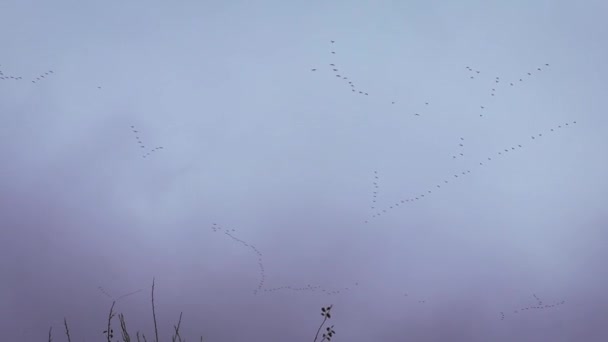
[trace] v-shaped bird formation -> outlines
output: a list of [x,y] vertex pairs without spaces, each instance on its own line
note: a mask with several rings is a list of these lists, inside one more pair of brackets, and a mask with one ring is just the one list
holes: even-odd
[[159,146],[152,148],[147,147],[142,141],[140,135],[141,135],[139,130],[137,130],[135,126],[131,124],[131,129],[134,134],[134,136],[139,147],[139,148],[143,150],[142,158],[146,158],[153,154],[153,153],[164,149],[163,146]]
[[[472,173],[471,169],[466,169],[448,175],[441,181],[421,192],[417,194],[411,194],[394,203],[383,208],[379,208],[367,219],[363,221],[368,224],[371,219],[379,217],[386,214],[390,211],[404,204],[416,202],[430,196],[433,192],[432,189],[436,190],[449,183],[463,178]],[[524,148],[524,144],[514,144],[510,146],[506,146],[498,151],[494,154],[485,157],[478,161],[477,169],[482,168],[484,165],[493,160],[493,158],[499,158],[505,155],[509,152]],[[570,126],[569,122],[558,125],[548,130],[549,133],[555,132],[562,129]],[[545,136],[541,133],[536,134],[531,136],[530,141],[535,141]],[[572,121],[571,124],[576,124],[578,121]]]
[[499,91],[506,91],[507,88],[515,87],[519,85],[523,85],[525,80],[531,79],[538,73],[549,68],[550,64],[545,63],[543,67],[535,67],[535,72],[529,71],[525,72],[508,80],[504,80],[499,76],[492,76],[484,80],[483,76],[486,73],[481,73],[481,71],[472,68],[468,66],[465,67],[469,74],[468,76],[470,80],[480,81],[484,81],[488,83],[488,94],[490,98],[480,105],[481,112],[478,116],[483,117],[486,109],[486,102],[496,97]]

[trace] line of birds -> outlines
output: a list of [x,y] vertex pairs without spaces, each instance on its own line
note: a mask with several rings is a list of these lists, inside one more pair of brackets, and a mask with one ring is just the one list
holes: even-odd
[[142,291],[143,291],[143,289],[139,289],[135,291],[124,294],[116,298],[108,293],[103,287],[99,286],[98,285],[98,289],[101,293],[110,298],[114,301],[117,302],[122,299],[138,293]]
[[[314,286],[309,284],[305,286],[290,286],[268,287],[265,286],[266,282],[266,273],[263,261],[263,254],[253,245],[239,238],[235,234],[235,229],[231,229],[220,227],[217,223],[213,223],[210,229],[214,232],[222,232],[234,241],[251,250],[256,254],[260,275],[260,279],[256,287],[253,291],[253,295],[257,295],[259,293],[271,293],[283,290],[286,290],[296,292],[320,292],[326,295],[337,295],[345,291],[349,291],[351,287],[347,287],[336,289],[328,289],[318,285]],[[358,287],[358,282],[353,285]]]
[[[379,217],[386,213],[390,210],[398,208],[401,204],[412,203],[427,197],[434,192],[428,188],[426,191],[420,194],[411,196],[411,197],[402,199],[389,206],[379,210],[370,217],[373,218]],[[514,150],[519,149],[525,147],[521,144],[518,144],[516,148],[515,145],[503,149],[497,152],[497,155],[502,155]],[[460,172],[453,174],[453,178],[458,178],[470,174],[472,170],[464,170]],[[571,124],[567,122],[563,126],[559,125],[555,128],[550,128],[549,132],[555,132],[563,127],[567,127]],[[450,178],[445,178],[442,183],[435,184],[435,188],[440,189],[442,185],[448,184]],[[538,136],[538,138],[543,137],[543,133],[539,133],[536,135],[532,135],[530,140],[536,140]],[[481,167],[485,165],[483,161],[480,161],[477,167]],[[486,157],[487,161],[491,161],[493,160],[491,156]],[[369,223],[369,218],[363,222],[365,223]],[[572,124],[576,124],[578,121],[572,121]]]
[[[339,70],[337,66],[335,60],[328,64],[330,68],[333,72],[336,78],[346,82],[346,84],[350,89],[352,93],[360,95],[369,96],[368,92],[363,91],[358,89],[353,81],[349,77],[345,76],[344,72]],[[333,59],[333,55],[337,55],[334,49],[335,40],[331,40],[332,49],[331,53]],[[317,71],[317,67],[310,70],[313,71]]]
[[[53,74],[54,74],[54,70],[49,70],[43,73],[42,73],[34,78],[30,79],[31,83],[37,83],[46,79]],[[23,76],[17,76],[6,74],[4,72],[1,68],[0,70],[0,80],[23,80]],[[96,88],[101,89],[101,85]]]
[[[560,301],[552,304],[543,304],[543,301],[535,294],[532,296],[536,299],[536,303],[537,304],[515,310],[511,313],[516,314],[521,313],[533,310],[542,310],[554,308],[565,304],[565,300]],[[506,316],[504,312],[500,312],[500,320],[504,320]]]
[[513,313],[516,314],[520,312],[522,312],[530,310],[540,310],[545,309],[552,308],[565,304],[565,300],[562,300],[562,301],[551,304],[541,305],[531,306],[519,309],[520,310],[514,310]]
[[460,157],[464,157],[464,138],[462,137],[460,137],[459,147],[459,151],[458,153],[453,155],[452,158],[452,159],[456,159]]
[[[0,80],[22,80],[22,77],[18,76],[16,76],[5,74],[3,70],[1,68],[0,70]],[[1,64],[0,66],[1,67]]]
[[378,171],[376,170],[374,170],[374,177],[373,184],[372,199],[371,208],[373,211],[376,207],[375,206],[377,202],[377,198],[379,190],[379,180]]
[[[332,60],[329,64],[329,69],[333,72],[335,77],[345,82],[345,85],[350,89],[352,93],[365,96],[369,96],[369,92],[362,90],[356,86],[354,82],[348,77],[344,71],[340,71],[337,66],[335,61]],[[336,55],[336,52],[334,47],[335,43],[335,40],[330,40],[332,47],[331,51],[332,57]],[[416,112],[412,114],[415,116],[420,116],[420,112]],[[314,72],[318,70],[318,68],[312,68],[311,71]],[[393,100],[390,104],[395,105],[397,102]],[[424,103],[426,106],[430,105],[428,101]]]
[[[520,77],[517,77],[518,81],[514,80],[512,81],[502,82],[500,76],[496,76],[492,81],[493,85],[490,89],[489,94],[491,97],[495,97],[498,87],[504,84],[505,86],[514,87],[516,84],[524,82],[525,77],[532,77],[534,73],[530,72],[526,72],[525,74]],[[467,71],[472,74],[469,78],[472,79],[476,79],[475,75],[479,75],[482,71],[475,70],[468,66],[466,66]],[[536,67],[536,71],[541,71],[544,69],[540,67]],[[482,104],[480,108],[482,111],[487,108]],[[548,67],[551,65],[545,62],[544,67]],[[478,116],[483,117],[483,112]]]
[[[139,132],[134,125],[130,125],[131,129],[134,134],[135,138],[141,149],[145,149],[146,147],[142,141],[138,134]],[[143,158],[146,158],[156,151],[164,149],[163,146],[159,146],[151,149],[147,152],[142,155]]]
[[[21,80],[24,78],[20,76],[6,75],[1,69],[0,71],[0,80]],[[38,83],[35,81],[40,81],[46,77],[49,76],[55,73],[51,70],[48,71],[43,73],[30,81],[33,83]]]
[[32,83],[36,83],[46,78],[45,77],[45,76],[49,76],[53,74],[54,74],[53,70],[50,70],[46,72],[41,74],[37,77],[36,78],[31,80]]

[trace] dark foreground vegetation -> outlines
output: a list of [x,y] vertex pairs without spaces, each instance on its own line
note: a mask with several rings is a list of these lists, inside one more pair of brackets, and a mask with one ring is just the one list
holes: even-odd
[[[112,321],[116,314],[113,309],[117,301],[113,301],[109,312],[106,329],[103,332],[107,342],[136,342],[148,342],[146,335],[137,331],[135,335],[136,340],[133,340],[127,329],[124,315],[121,312],[118,316],[120,327],[120,338],[115,335],[112,326]],[[327,320],[331,318],[331,311],[332,305],[320,308],[323,319],[315,335],[313,342],[330,342],[335,333],[333,326],[325,326]],[[159,342],[154,299],[154,295],[155,283],[153,278],[151,295],[152,309],[152,314],[154,325],[154,338],[150,341]],[[186,340],[180,336],[180,329],[182,313],[180,313],[177,325],[173,325],[173,334],[170,342],[186,342]],[[72,342],[70,332],[66,318],[64,318],[64,324],[66,337],[68,342]],[[52,329],[51,325],[48,334],[48,342],[53,342]],[[324,333],[321,336],[321,341],[318,337],[325,325]],[[204,342],[203,336],[200,336],[200,342]]]

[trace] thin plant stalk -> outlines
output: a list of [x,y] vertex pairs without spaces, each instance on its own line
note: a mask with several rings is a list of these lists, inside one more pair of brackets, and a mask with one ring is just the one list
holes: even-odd
[[153,277],[152,290],[151,298],[152,302],[152,308],[154,324],[155,334],[155,342],[158,342],[158,335],[157,322],[155,312],[154,293],[155,284],[155,280]]
[[67,321],[67,320],[64,316],[64,325],[66,330],[66,334],[67,336],[68,342],[71,342],[71,339],[68,326]]

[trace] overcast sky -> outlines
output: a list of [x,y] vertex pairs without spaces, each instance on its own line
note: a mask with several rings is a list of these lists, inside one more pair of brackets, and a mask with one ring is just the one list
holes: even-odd
[[312,341],[321,322],[320,307],[333,305],[334,342],[389,341],[511,342],[516,341],[608,341],[608,247],[608,126],[606,98],[608,70],[608,4],[604,1],[184,1],[67,1],[1,0],[0,9],[0,329],[3,341],[45,341],[51,325],[55,341],[67,341],[62,328],[64,316],[70,325],[72,341],[102,341],[113,296],[131,331],[142,330],[150,340],[154,333],[150,297],[153,277],[160,340],[167,341],[182,311],[182,336],[193,342],[202,334],[207,342],[260,341]]

